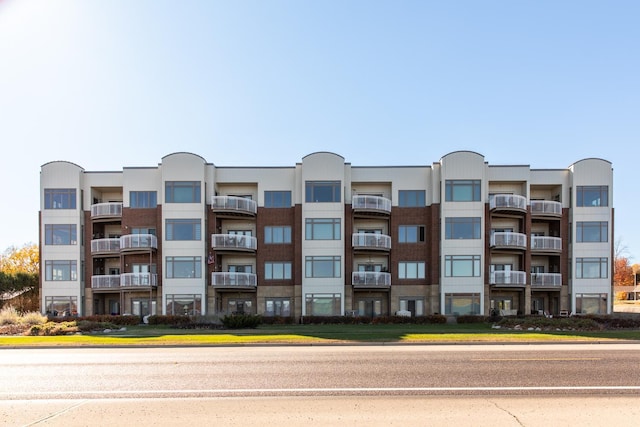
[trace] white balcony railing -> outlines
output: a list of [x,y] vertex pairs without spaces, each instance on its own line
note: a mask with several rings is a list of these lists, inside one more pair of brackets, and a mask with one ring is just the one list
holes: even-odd
[[253,288],[257,286],[257,275],[252,273],[236,272],[212,272],[211,283],[213,287],[232,287],[244,288],[248,287]]
[[95,204],[91,206],[91,218],[104,217],[122,217],[123,202],[109,202],[107,203],[101,203]]
[[214,234],[211,236],[212,240],[212,249],[219,249],[242,250],[254,251],[257,250],[257,240],[255,237],[242,235],[230,234]]
[[562,248],[562,239],[558,237],[544,236],[531,236],[531,249],[534,251],[546,251],[561,252]]
[[522,249],[527,249],[527,238],[526,234],[513,232],[495,232],[491,235],[490,242],[491,247],[513,248]]
[[124,273],[120,275],[121,280],[121,287],[142,287],[157,286],[157,274],[151,273]]
[[101,254],[106,254],[110,253],[117,254],[120,252],[121,245],[120,238],[103,238],[101,239],[93,239],[91,242],[91,253],[94,254],[100,253]]
[[391,237],[387,235],[370,233],[352,233],[352,244],[353,248],[368,249],[372,249],[391,250]]
[[494,194],[490,200],[490,210],[513,210],[526,211],[527,205],[527,201],[526,197],[520,195],[506,194]]
[[120,286],[120,275],[96,275],[91,277],[91,289],[118,289]]
[[562,275],[559,273],[531,273],[531,284],[532,288],[540,287],[543,288],[560,288],[562,285]]
[[490,274],[490,284],[494,285],[505,286],[526,286],[526,273],[523,271],[496,271]]
[[228,211],[248,213],[256,215],[257,211],[257,204],[254,200],[247,198],[235,196],[212,196],[211,203],[212,210],[219,211]]
[[120,237],[120,242],[121,250],[134,250],[153,249],[157,249],[158,245],[156,236],[151,234],[128,234]]
[[356,195],[352,197],[352,210],[371,211],[380,212],[384,212],[391,213],[391,200],[384,197],[371,195]]
[[531,207],[531,211],[532,215],[543,216],[562,216],[562,204],[556,201],[538,200],[532,200],[530,203]]
[[387,288],[391,286],[391,274],[387,272],[378,272],[362,271],[352,272],[352,285],[355,287],[366,287]]

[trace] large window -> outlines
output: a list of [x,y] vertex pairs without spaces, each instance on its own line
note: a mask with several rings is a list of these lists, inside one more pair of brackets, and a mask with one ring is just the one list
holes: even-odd
[[445,295],[445,314],[460,315],[476,315],[480,314],[480,294],[476,293],[464,294],[456,294],[450,293]]
[[201,203],[201,183],[198,181],[167,181],[165,184],[165,203]]
[[339,316],[341,313],[341,294],[305,294],[305,311],[307,316]]
[[291,243],[291,226],[265,226],[265,243],[270,244],[284,244]]
[[265,262],[265,280],[290,280],[292,277],[292,266],[291,262]]
[[341,202],[341,190],[340,181],[307,181],[305,187],[305,202]]
[[75,316],[78,314],[77,308],[77,302],[78,298],[75,296],[47,296],[45,299],[45,311],[48,316],[58,317],[62,317]]
[[481,180],[446,180],[445,187],[445,200],[453,202],[468,202],[481,201]]
[[187,240],[201,240],[201,219],[166,219],[166,240],[170,241]]
[[604,207],[608,206],[608,186],[577,186],[577,207]]
[[398,206],[403,207],[424,207],[425,205],[426,198],[424,190],[399,190],[399,195]]
[[418,225],[400,225],[399,228],[398,241],[401,243],[410,243],[425,242],[425,227]]
[[308,240],[341,240],[341,223],[339,218],[306,218],[305,239]]
[[481,257],[478,255],[449,255],[445,257],[445,277],[480,277],[481,273]]
[[143,234],[156,235],[156,229],[154,228],[132,227],[134,228],[131,228],[131,234]]
[[576,294],[576,314],[607,314],[607,293],[603,294]]
[[445,239],[481,239],[481,217],[447,217],[445,220]]
[[157,191],[130,191],[130,208],[153,208],[157,207]]
[[167,294],[166,299],[166,315],[198,315],[202,314],[202,294]]
[[77,226],[74,224],[47,224],[45,227],[45,245],[77,245]]
[[597,221],[592,222],[577,222],[576,227],[576,238],[577,242],[608,242],[608,223],[605,221],[601,222]]
[[47,260],[45,263],[45,280],[50,281],[73,281],[77,280],[77,261],[73,260]]
[[270,317],[277,316],[281,316],[286,317],[291,316],[291,300],[288,298],[269,298],[265,300],[265,309],[264,316]]
[[412,261],[410,262],[398,262],[398,279],[425,279],[425,263],[421,261]]
[[336,278],[341,277],[341,260],[340,256],[307,256],[305,259],[305,277],[310,278]]
[[581,279],[600,279],[608,277],[608,258],[605,257],[601,258],[576,258],[576,278]]
[[45,203],[44,209],[76,209],[76,189],[44,189]]
[[287,208],[291,207],[291,191],[264,191],[264,207],[269,208]]
[[201,257],[178,256],[180,257],[166,257],[166,278],[201,278],[202,262]]

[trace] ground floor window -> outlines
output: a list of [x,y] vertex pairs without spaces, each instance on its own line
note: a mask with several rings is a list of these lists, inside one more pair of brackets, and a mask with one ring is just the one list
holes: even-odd
[[227,312],[231,314],[245,314],[249,315],[253,314],[253,305],[251,299],[237,298],[230,298],[227,302]]
[[480,315],[480,293],[449,293],[445,295],[445,314],[462,315]]
[[[154,315],[157,314],[156,309],[156,300],[151,301],[151,305],[150,304],[149,298],[143,298],[141,299],[131,299],[131,312],[133,315],[140,316]],[[151,309],[150,311],[149,307],[151,306]]]
[[200,315],[202,312],[202,294],[168,294],[166,297],[166,315]]
[[57,317],[78,316],[78,308],[77,306],[78,300],[76,296],[50,296],[45,298],[45,304],[46,314],[53,317]]
[[419,316],[424,316],[424,302],[422,299],[414,298],[401,298],[399,301],[400,312],[410,312],[412,317]]
[[576,314],[607,314],[607,294],[576,294]]
[[306,315],[313,316],[339,316],[341,313],[341,294],[306,294],[305,299],[305,307]]
[[376,317],[382,315],[382,298],[362,298],[357,300],[357,311],[359,316]]
[[291,300],[287,298],[274,298],[270,299],[266,299],[265,304],[265,309],[264,316],[281,316],[286,317],[291,316]]

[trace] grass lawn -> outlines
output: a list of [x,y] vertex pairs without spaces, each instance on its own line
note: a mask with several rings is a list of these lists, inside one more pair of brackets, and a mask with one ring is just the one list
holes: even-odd
[[640,340],[640,330],[608,331],[517,331],[501,329],[493,329],[487,324],[452,324],[430,325],[384,324],[375,325],[264,325],[254,329],[230,330],[187,330],[145,325],[129,327],[124,331],[103,332],[90,334],[58,336],[0,336],[0,347],[24,347],[100,346],[231,345],[256,344],[296,344],[300,345],[350,343],[447,343],[470,342],[476,343],[489,342],[509,343],[526,342],[600,342],[633,341]]

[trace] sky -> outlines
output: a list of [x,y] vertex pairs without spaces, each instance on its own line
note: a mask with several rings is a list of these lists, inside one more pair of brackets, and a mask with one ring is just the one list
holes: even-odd
[[0,251],[38,242],[39,178],[41,165],[58,159],[74,162],[88,171],[119,171],[126,167],[154,167],[168,154],[185,151],[195,153],[216,166],[293,166],[312,152],[327,151],[341,155],[354,166],[430,165],[454,150],[470,150],[482,154],[490,165],[526,165],[542,169],[563,169],[582,159],[595,157],[611,161],[614,171],[615,242],[618,251],[635,262],[640,261],[640,228],[636,222],[636,152],[640,138],[640,2],[636,0],[387,0],[173,0],[0,0],[0,177],[5,184],[5,203],[0,210]]

